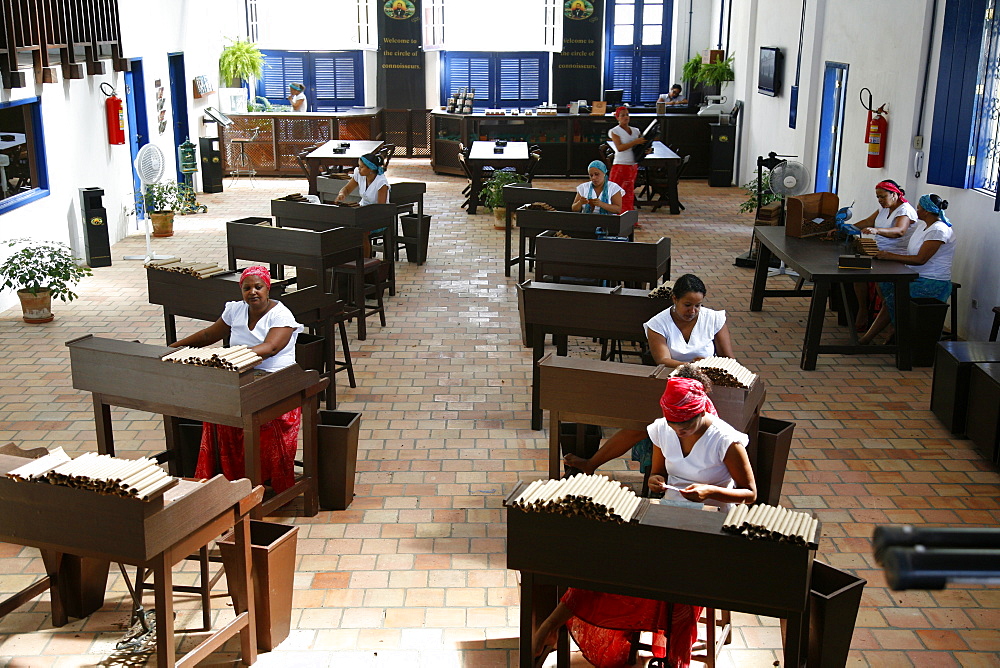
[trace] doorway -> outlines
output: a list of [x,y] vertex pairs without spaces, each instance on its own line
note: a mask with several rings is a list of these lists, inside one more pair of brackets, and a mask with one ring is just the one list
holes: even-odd
[[827,62],[825,68],[821,107],[815,191],[836,193],[838,188],[842,137],[842,130],[845,108],[846,86],[848,65],[843,63]]
[[672,34],[673,0],[606,0],[606,40],[605,89],[623,89],[623,100],[634,106],[643,103],[655,103],[660,94],[669,91],[670,46]]
[[129,133],[129,143],[132,167],[133,185],[133,190],[137,220],[145,219],[145,215],[142,200],[142,186],[134,167],[136,157],[140,148],[149,142],[148,121],[145,97],[142,58],[130,59],[130,69],[125,74],[125,106],[128,119]]
[[[168,67],[170,90],[171,110],[175,152],[177,156],[176,148],[189,139],[190,134],[187,109],[188,105],[187,94],[188,86],[186,79],[183,53],[168,54]],[[180,160],[174,160],[177,169],[176,176],[177,183],[182,183],[186,175],[180,171]]]

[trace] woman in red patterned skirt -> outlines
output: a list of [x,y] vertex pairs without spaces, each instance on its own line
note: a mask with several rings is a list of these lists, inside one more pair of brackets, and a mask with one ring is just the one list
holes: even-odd
[[[208,327],[170,345],[174,347],[188,346],[201,347],[218,342],[228,335],[232,346],[246,345],[265,360],[254,369],[273,372],[295,364],[295,341],[304,328],[284,305],[269,298],[270,274],[267,268],[253,265],[242,272],[240,280],[243,301],[227,302],[221,318]],[[294,460],[301,421],[301,409],[297,408],[261,426],[260,431],[260,450],[262,479],[269,482],[277,494],[294,485]],[[211,477],[221,470],[227,479],[233,480],[245,477],[243,430],[237,427],[204,423],[196,473],[199,478]]]
[[[676,490],[685,500],[718,504],[753,503],[756,498],[756,487],[746,451],[747,437],[720,419],[706,393],[704,384],[695,378],[674,378],[669,380],[660,402],[664,417],[648,426],[647,433],[655,446],[649,486],[652,490]],[[586,660],[599,668],[618,668],[628,665],[632,637],[639,631],[652,631],[654,655],[665,659],[671,668],[686,668],[690,664],[692,646],[697,636],[696,624],[701,612],[700,607],[571,588],[566,593],[553,613],[541,623],[533,638],[533,651],[538,665],[554,647],[559,628],[565,623]],[[667,556],[664,567],[669,567]]]

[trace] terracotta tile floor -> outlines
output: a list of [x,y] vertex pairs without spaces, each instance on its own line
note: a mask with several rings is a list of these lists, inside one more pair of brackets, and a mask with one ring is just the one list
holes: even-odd
[[[360,385],[353,391],[340,379],[341,409],[363,411],[357,496],[350,510],[305,519],[288,510],[281,519],[300,526],[292,635],[276,651],[260,656],[260,666],[516,666],[518,599],[516,574],[506,571],[502,495],[517,478],[539,477],[545,467],[545,434],[529,430],[530,352],[520,346],[514,286],[501,269],[502,237],[486,214],[471,217],[458,207],[462,180],[432,174],[424,161],[396,160],[389,175],[428,181],[427,212],[433,216],[430,259],[423,267],[400,263],[398,295],[388,301],[388,327],[372,326],[367,342],[352,342]],[[737,355],[768,380],[767,414],[798,423],[784,488],[784,503],[815,511],[823,521],[822,559],[869,579],[851,654],[851,666],[1000,666],[1000,590],[955,587],[941,592],[890,592],[874,562],[868,540],[876,523],[997,525],[1000,476],[962,440],[952,439],[928,410],[930,370],[896,371],[887,355],[858,360],[824,355],[813,373],[797,367],[807,304],[802,300],[769,300],[760,314],[747,312],[751,271],[733,267],[731,258],[747,248],[751,222],[735,214],[742,192],[684,182],[680,190],[687,209],[682,216],[643,213],[639,240],[672,237],[674,274],[697,272],[710,286],[706,304],[727,309]],[[163,341],[161,312],[148,304],[141,265],[119,259],[143,248],[142,236],[134,235],[114,246],[115,266],[100,269],[80,286],[80,300],[56,306],[57,320],[45,326],[25,326],[14,309],[0,316],[0,442],[65,447],[75,453],[96,450],[90,397],[71,388],[65,341],[88,332],[152,343]],[[102,612],[53,630],[43,598],[0,620],[0,666],[141,665],[142,660],[111,656],[128,614],[122,579],[112,572],[112,589]],[[256,188],[227,182],[227,193],[201,196],[210,213],[177,219],[175,237],[154,242],[155,251],[225,263],[224,221],[250,215],[267,215],[269,198],[305,189],[303,180],[257,180]],[[733,641],[722,666],[772,666],[781,640],[775,620],[737,614]],[[157,416],[116,409],[116,437],[125,456],[148,453],[163,447]],[[36,551],[0,544],[0,596],[21,589],[43,570]],[[177,627],[196,627],[200,618],[190,597],[185,596]],[[229,609],[221,586],[214,601],[221,622]],[[537,185],[570,189],[576,181],[545,180]],[[617,476],[630,476],[623,461],[608,468]],[[186,565],[178,580],[194,580],[193,566]],[[181,335],[199,324],[182,320]]]

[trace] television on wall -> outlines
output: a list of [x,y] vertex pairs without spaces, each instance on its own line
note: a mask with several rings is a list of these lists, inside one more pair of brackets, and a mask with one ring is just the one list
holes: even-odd
[[776,96],[780,94],[782,86],[783,62],[783,55],[779,47],[760,47],[758,78],[758,92],[763,95]]

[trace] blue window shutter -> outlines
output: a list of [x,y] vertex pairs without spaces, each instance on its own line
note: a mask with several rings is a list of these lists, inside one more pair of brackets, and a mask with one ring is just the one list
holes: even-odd
[[945,8],[937,85],[928,161],[927,178],[929,183],[959,188],[971,187],[974,170],[969,164],[969,156],[975,152],[972,145],[976,118],[978,74],[985,17],[989,0],[949,0]]
[[661,81],[663,71],[666,65],[665,55],[642,55],[640,59],[639,97],[632,102],[655,102],[663,89]]
[[491,66],[491,59],[489,53],[464,53],[450,52],[445,55],[446,67],[446,85],[442,97],[442,103],[446,103],[447,97],[457,92],[462,88],[475,90],[474,108],[483,108],[493,105]]
[[611,85],[607,88],[615,90],[619,89],[623,90],[623,101],[629,102],[633,102],[632,93],[632,82],[633,74],[632,70],[633,58],[632,53],[626,54],[613,54],[611,57],[611,73],[610,77]]
[[305,73],[306,65],[306,54],[293,54],[288,52],[272,51],[263,51],[264,56],[263,73],[261,78],[257,83],[257,96],[263,97],[273,104],[287,104],[288,86],[292,82],[304,83],[306,79]]
[[499,77],[499,101],[501,106],[536,106],[545,101],[547,90],[546,64],[547,60],[542,54],[521,55],[505,54],[497,54]]

